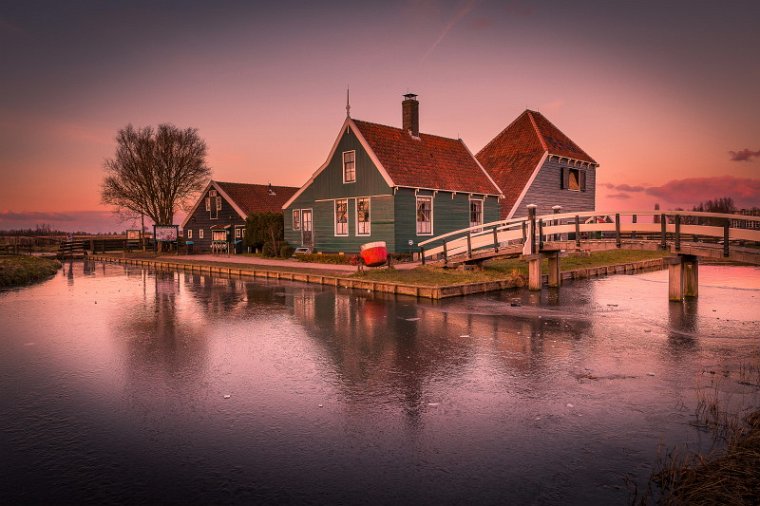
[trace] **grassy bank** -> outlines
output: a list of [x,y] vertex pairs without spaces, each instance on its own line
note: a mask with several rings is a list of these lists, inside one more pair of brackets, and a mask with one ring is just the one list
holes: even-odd
[[[749,360],[738,365],[738,368],[727,368],[720,374],[709,374],[712,378],[708,387],[699,389],[697,403],[692,424],[712,436],[716,448],[705,454],[689,451],[688,447],[669,448],[656,467],[643,494],[635,493],[631,503],[640,505],[657,504],[673,505],[710,504],[752,505],[760,504],[760,353],[756,352]],[[736,387],[742,387],[740,394]]]
[[[499,259],[485,262],[481,269],[464,270],[460,269],[445,269],[441,267],[423,266],[409,270],[377,269],[355,274],[354,276],[374,281],[415,284],[426,286],[441,286],[455,284],[484,282],[511,279],[519,286],[526,282],[528,270],[527,260],[516,259]],[[625,264],[645,260],[661,258],[670,254],[666,252],[656,251],[612,250],[593,253],[589,255],[574,255],[561,258],[560,266],[563,272],[586,268],[590,268]],[[544,259],[542,269],[543,273],[548,271],[548,263]]]
[[60,261],[30,256],[12,256],[0,256],[0,288],[5,288],[21,286],[46,279],[54,275],[61,266]]

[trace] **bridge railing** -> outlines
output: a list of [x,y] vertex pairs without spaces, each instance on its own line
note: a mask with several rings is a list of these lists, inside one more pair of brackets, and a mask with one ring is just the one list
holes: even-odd
[[[736,214],[683,211],[590,211],[575,213],[556,213],[536,216],[534,222],[529,218],[515,218],[474,226],[444,234],[419,243],[421,261],[442,259],[446,262],[453,258],[475,259],[490,256],[497,256],[501,250],[509,248],[511,252],[518,251],[529,235],[534,236],[536,243],[532,251],[540,251],[545,243],[563,240],[575,240],[577,248],[581,246],[581,241],[600,239],[615,239],[617,247],[621,247],[623,240],[637,240],[658,241],[661,248],[666,250],[671,243],[676,251],[680,250],[682,242],[711,240],[723,245],[723,256],[729,257],[731,241],[747,242],[760,242],[760,216]],[[535,234],[530,234],[531,227],[535,228]]]

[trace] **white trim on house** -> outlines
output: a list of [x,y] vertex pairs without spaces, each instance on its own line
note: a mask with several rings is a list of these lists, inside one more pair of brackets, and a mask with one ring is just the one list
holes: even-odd
[[[417,236],[434,236],[434,199],[435,195],[415,195],[415,231]],[[418,200],[430,200],[430,233],[420,233],[417,226],[419,222],[418,223],[417,218]]]
[[340,129],[340,133],[336,138],[332,147],[326,160],[314,173],[310,178],[282,207],[283,210],[289,207],[315,180],[327,167],[337,151],[338,144],[350,127],[375,166],[381,174],[387,185],[391,188],[395,186],[392,180],[387,172],[379,161],[360,131],[351,118],[347,117]]
[[200,194],[199,198],[196,202],[192,209],[187,215],[182,223],[181,228],[185,228],[187,224],[197,210],[197,209],[203,201],[205,204],[205,199],[208,192],[212,187],[224,198],[244,221],[247,217],[240,207],[233,201],[227,193],[223,191],[219,185],[214,180],[210,180],[208,184]]
[[[485,197],[481,198],[473,197],[471,194],[468,201],[468,220],[471,228],[475,226],[484,224],[485,212]],[[470,206],[472,202],[480,202],[480,223],[474,223],[471,221],[469,219],[471,216],[471,210]]]
[[[334,198],[333,211],[334,217],[333,221],[334,225],[334,237],[345,237],[349,236],[349,198]],[[337,230],[338,221],[337,220],[337,207],[339,201],[345,201],[346,205],[346,220],[345,224],[346,226],[346,230],[345,234],[339,234]]]
[[528,191],[538,174],[541,168],[546,161],[549,155],[548,151],[545,151],[538,163],[531,176],[526,184],[523,188],[521,193],[515,202],[507,217],[507,219],[513,218],[516,211],[519,207]]
[[[293,209],[291,215],[291,230],[294,231],[300,231],[301,229],[301,209]],[[296,218],[296,212],[298,215],[297,221]],[[296,224],[297,222],[297,226],[296,228]]]
[[[342,166],[343,184],[351,184],[356,183],[357,179],[356,168],[356,150],[342,151]],[[350,153],[354,154],[353,155],[353,179],[349,181],[346,178],[346,155]]]
[[459,139],[465,149],[481,170],[486,176],[493,186],[499,191],[498,198],[503,198],[504,196],[503,191],[498,185],[495,181],[480,163],[467,146],[462,139]]
[[[364,237],[371,236],[372,214],[372,198],[368,196],[362,196],[360,197],[355,197],[355,235],[359,237]],[[369,232],[365,233],[359,233],[359,224],[358,201],[361,199],[366,199],[368,204],[369,218],[367,222]]]

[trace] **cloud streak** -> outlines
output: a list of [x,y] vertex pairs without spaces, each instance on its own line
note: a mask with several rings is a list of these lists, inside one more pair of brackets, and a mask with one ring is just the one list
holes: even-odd
[[475,6],[478,0],[468,0],[465,4],[460,7],[441,32],[439,36],[423,56],[422,62],[426,61],[428,58],[454,27],[460,21],[468,14],[470,13]]
[[606,196],[615,199],[629,199],[633,193],[651,196],[670,204],[691,206],[707,200],[723,197],[732,197],[739,207],[760,207],[760,179],[746,178],[739,178],[731,176],[690,178],[669,181],[659,186],[636,186],[625,184],[616,185],[608,182],[602,186],[617,191]]
[[746,148],[739,151],[729,151],[731,161],[751,161],[752,158],[760,158],[760,150],[754,151]]

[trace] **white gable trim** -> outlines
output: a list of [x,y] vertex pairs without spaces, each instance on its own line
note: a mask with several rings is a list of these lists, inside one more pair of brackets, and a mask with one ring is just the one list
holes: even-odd
[[347,117],[340,129],[340,132],[336,138],[327,158],[323,165],[318,168],[310,178],[282,207],[283,210],[287,209],[315,180],[327,167],[334,156],[337,150],[338,145],[348,127],[353,131],[360,143],[374,164],[381,174],[387,185],[392,188],[395,186],[389,175],[365,139],[352,119]]
[[194,214],[200,205],[204,200],[206,195],[211,188],[213,186],[219,193],[233,208],[244,221],[247,217],[242,210],[230,197],[215,181],[211,180],[200,194],[198,199],[192,209],[187,215],[185,219],[182,223],[181,228],[184,230],[187,224]]
[[472,159],[476,162],[478,166],[481,170],[486,176],[493,186],[498,190],[500,199],[504,197],[503,191],[493,179],[472,153],[464,142],[463,140],[459,139],[459,140]]
[[515,202],[507,217],[507,219],[513,218],[516,211],[519,207],[526,195],[528,190],[532,185],[540,170],[546,161],[549,155],[548,151],[545,151],[543,155],[534,170],[529,180],[523,189],[517,200]]
[[247,216],[245,213],[215,181],[214,185],[221,195],[233,208],[243,220],[247,220]]
[[182,223],[181,228],[184,230],[187,224],[197,209],[214,182],[213,180],[210,180],[208,184],[200,194],[200,195],[196,202]]

